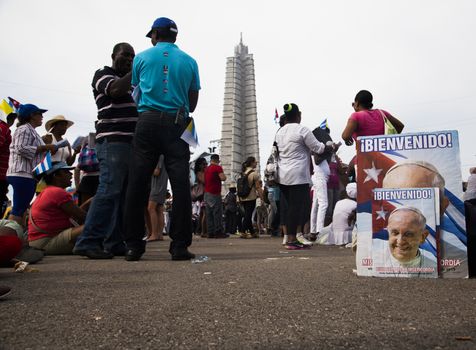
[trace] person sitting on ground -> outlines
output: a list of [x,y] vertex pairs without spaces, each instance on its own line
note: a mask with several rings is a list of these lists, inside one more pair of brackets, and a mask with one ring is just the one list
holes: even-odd
[[84,225],[77,226],[70,220],[74,220],[78,224],[82,224],[86,217],[85,207],[91,202],[86,202],[80,208],[75,204],[72,197],[65,189],[71,185],[72,175],[70,171],[74,167],[69,167],[65,162],[53,162],[51,168],[41,175],[47,186],[37,197],[33,203],[31,209],[28,224],[28,237],[30,246],[44,250],[49,255],[60,255],[71,254],[77,238],[83,231]]
[[346,187],[346,192],[347,198],[338,201],[335,207],[332,220],[332,223],[324,228],[318,237],[317,242],[318,244],[327,245],[346,245],[352,241],[352,233],[355,225],[357,202],[356,203],[357,189],[356,183],[349,183]]
[[[12,220],[0,220],[0,265],[7,264],[19,254],[21,250],[23,245],[22,241],[18,235],[16,227],[19,227],[21,231],[21,226]],[[12,227],[12,223],[17,224]]]

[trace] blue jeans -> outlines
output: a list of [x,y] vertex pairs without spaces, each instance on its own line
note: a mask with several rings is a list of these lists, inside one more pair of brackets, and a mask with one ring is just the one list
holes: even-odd
[[207,225],[207,231],[210,236],[223,234],[222,205],[222,199],[220,194],[216,195],[206,192],[205,191],[204,198],[206,211]]
[[122,223],[123,207],[127,183],[129,164],[131,158],[132,144],[124,142],[109,142],[106,140],[96,145],[96,151],[100,166],[99,184],[96,194],[88,211],[83,232],[78,238],[74,249],[75,251],[86,250],[105,250],[115,253],[119,253],[125,249],[125,245],[123,241]]

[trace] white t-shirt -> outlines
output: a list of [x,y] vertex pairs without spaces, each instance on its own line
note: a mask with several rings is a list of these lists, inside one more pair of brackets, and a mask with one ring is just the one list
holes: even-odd
[[334,233],[341,233],[345,231],[349,231],[352,232],[353,227],[348,225],[348,219],[352,211],[356,210],[357,206],[357,201],[346,198],[338,201],[335,206],[333,215],[332,226]]
[[310,155],[311,151],[319,154],[324,151],[325,145],[317,140],[309,129],[297,123],[290,123],[285,125],[277,131],[275,138],[278,146],[279,156],[278,162],[279,176],[279,183],[285,185],[311,184],[310,165]]
[[[59,148],[55,154],[51,156],[51,161],[54,162],[66,162],[66,161],[71,155],[70,147],[69,146],[65,147]],[[53,144],[54,144],[58,142],[53,134],[51,134],[52,136]]]

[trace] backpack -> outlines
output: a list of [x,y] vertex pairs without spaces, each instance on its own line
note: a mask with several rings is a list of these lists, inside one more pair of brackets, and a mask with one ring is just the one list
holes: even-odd
[[251,188],[255,185],[250,186],[248,179],[250,173],[253,172],[253,168],[247,172],[241,174],[237,181],[237,193],[238,197],[243,198],[247,198],[251,191]]

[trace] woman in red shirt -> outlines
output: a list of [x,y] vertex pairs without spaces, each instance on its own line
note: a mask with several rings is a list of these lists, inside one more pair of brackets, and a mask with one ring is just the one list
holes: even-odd
[[84,208],[89,205],[89,201],[78,207],[71,196],[65,189],[71,185],[72,175],[70,171],[74,167],[69,167],[65,162],[53,162],[52,168],[44,173],[43,178],[47,186],[37,197],[31,207],[28,225],[28,235],[29,245],[38,249],[45,250],[46,254],[54,255],[71,254],[78,236],[82,233],[86,216],[86,212]]

